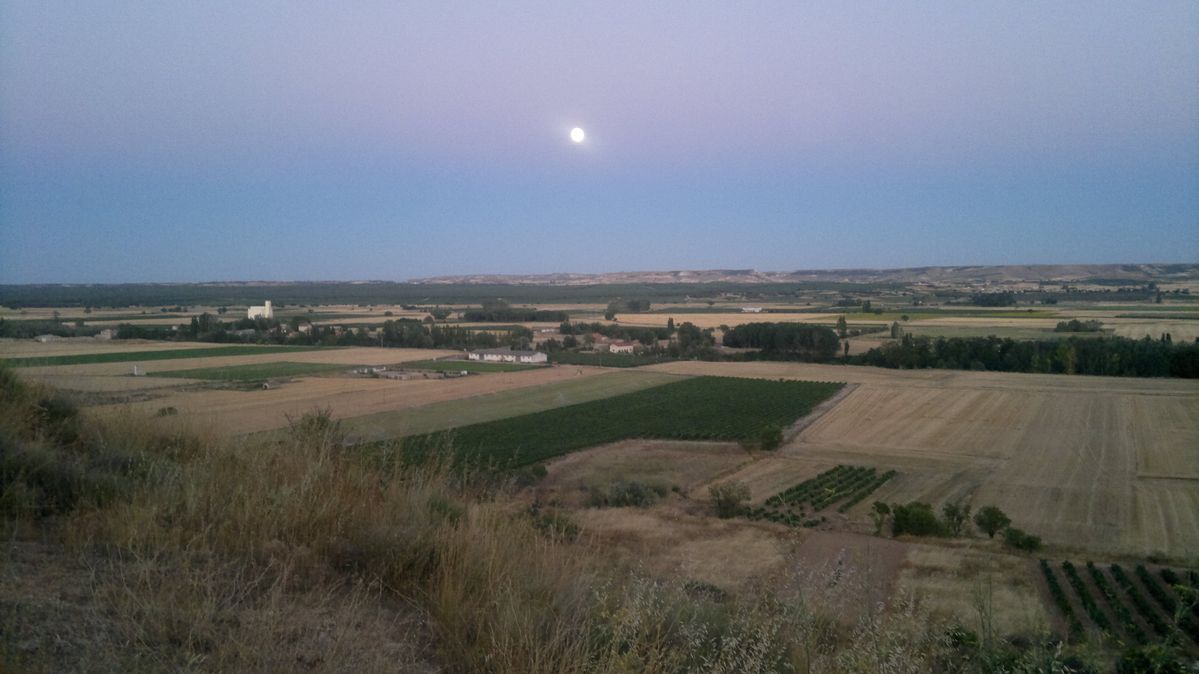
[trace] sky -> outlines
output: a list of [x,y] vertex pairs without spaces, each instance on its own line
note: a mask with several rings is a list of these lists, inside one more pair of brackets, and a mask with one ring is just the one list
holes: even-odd
[[[237,280],[400,280],[441,275],[734,268],[780,271],[817,268],[1040,263],[1199,262],[1199,4],[1191,0],[1145,2],[633,2],[199,2],[0,0],[0,283],[169,282]],[[587,130],[582,145],[568,138],[574,125]]]

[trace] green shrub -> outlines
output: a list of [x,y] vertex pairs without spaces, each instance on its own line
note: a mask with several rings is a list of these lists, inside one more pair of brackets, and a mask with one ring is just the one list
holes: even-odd
[[650,507],[660,498],[669,493],[664,485],[646,483],[638,481],[629,481],[619,480],[610,484],[605,488],[592,488],[591,493],[590,504],[594,507]]
[[742,503],[750,499],[750,491],[748,486],[739,482],[725,482],[710,487],[710,492],[717,516],[721,518],[728,518],[736,516],[741,510]]
[[944,525],[937,517],[930,504],[920,502],[912,502],[906,505],[892,505],[892,532],[895,537],[904,534],[920,536],[944,536],[948,534]]
[[998,508],[994,506],[984,506],[978,510],[974,517],[974,521],[977,527],[989,536],[989,538],[994,538],[995,534],[1010,525],[1011,521],[1009,517]]
[[1043,546],[1040,537],[1029,534],[1019,529],[1012,527],[1008,527],[1004,533],[1004,540],[1005,544],[1016,549],[1030,552],[1034,552],[1038,550]]

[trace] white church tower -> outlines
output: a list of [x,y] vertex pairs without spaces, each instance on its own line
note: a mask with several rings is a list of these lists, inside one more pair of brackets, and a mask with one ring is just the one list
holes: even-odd
[[264,306],[254,306],[248,307],[247,316],[250,319],[264,318],[269,320],[273,318],[273,310],[271,300],[266,300]]

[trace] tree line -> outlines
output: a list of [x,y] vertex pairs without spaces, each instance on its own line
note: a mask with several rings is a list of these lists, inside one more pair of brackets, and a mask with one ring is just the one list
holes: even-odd
[[851,364],[907,369],[924,368],[1118,376],[1199,378],[1199,342],[1174,344],[1168,334],[1159,339],[1145,338],[1139,340],[1121,337],[1071,337],[1049,340],[1018,340],[996,337],[931,337],[905,335],[899,340],[846,359]]

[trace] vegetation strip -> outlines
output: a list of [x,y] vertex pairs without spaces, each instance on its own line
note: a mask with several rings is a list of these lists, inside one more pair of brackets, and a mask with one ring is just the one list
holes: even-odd
[[190,358],[223,357],[247,355],[259,355],[277,353],[295,353],[325,349],[330,347],[290,346],[247,346],[204,347],[200,348],[100,353],[37,357],[0,360],[0,364],[12,367],[31,367],[161,360],[172,360]]
[[1109,581],[1106,575],[1093,562],[1087,561],[1086,566],[1095,584],[1120,623],[1126,635],[1137,644],[1144,644],[1148,642],[1148,638],[1144,631],[1134,620],[1131,613],[1123,603]]
[[1164,636],[1169,632],[1169,628],[1146,598],[1139,591],[1119,564],[1111,564],[1109,567],[1116,582],[1123,590],[1137,610],[1154,631],[1160,636]]
[[489,372],[510,372],[535,369],[545,366],[540,365],[474,361],[452,360],[439,361],[433,360],[426,360],[403,363],[404,369],[413,369],[430,370],[444,372],[456,372],[460,371],[484,373]]
[[344,364],[284,362],[268,362],[233,366],[152,372],[150,376],[229,381],[249,381],[316,374],[334,371],[350,371],[356,366]]
[[457,458],[513,467],[540,461],[578,449],[635,437],[689,440],[753,441],[760,436],[764,428],[787,426],[844,386],[840,383],[764,380],[715,377],[695,377],[609,398],[454,429],[451,436],[441,433],[407,437],[404,447],[416,458],[451,444]]
[[1045,559],[1040,559],[1040,566],[1050,591],[1051,596],[1068,623],[1070,633],[1080,639],[1084,639],[1085,635],[1082,624],[1074,613],[1073,609],[1052,568]]

